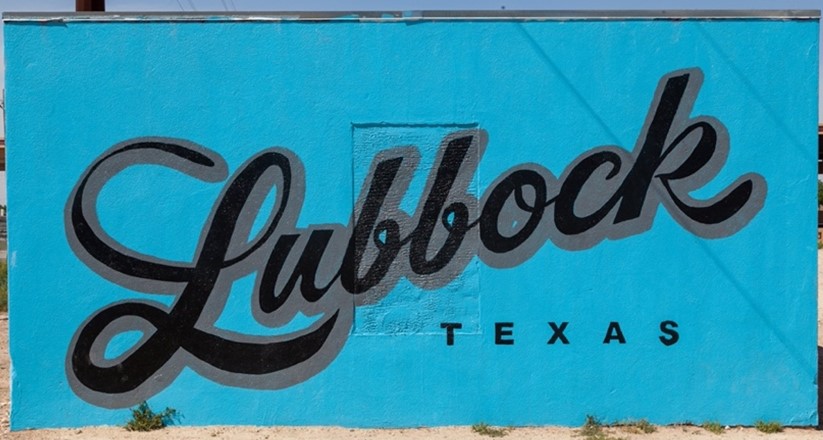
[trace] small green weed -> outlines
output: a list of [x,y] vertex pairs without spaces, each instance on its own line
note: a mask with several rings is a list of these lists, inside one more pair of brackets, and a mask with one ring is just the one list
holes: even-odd
[[583,437],[586,440],[626,440],[625,438],[619,437],[612,437],[605,429],[603,424],[595,416],[587,415],[585,423],[578,431],[577,436]]
[[656,432],[656,427],[647,420],[645,419],[641,419],[639,420],[630,420],[623,422],[616,423],[614,426],[619,427],[628,432],[636,434],[648,434]]
[[770,422],[766,422],[759,420],[755,422],[754,426],[758,431],[769,434],[774,433],[782,432],[783,428],[781,424],[775,421]]
[[718,435],[723,434],[725,431],[723,427],[719,422],[713,421],[706,421],[700,426],[705,430]]
[[472,431],[480,435],[483,435],[491,437],[502,437],[508,434],[509,429],[505,428],[497,428],[481,422],[476,424],[472,425]]
[[160,413],[156,413],[151,410],[148,404],[144,401],[136,408],[132,409],[132,418],[128,421],[124,427],[128,431],[150,431],[164,428],[174,420],[178,414],[175,409],[167,408]]
[[472,431],[480,435],[483,435],[491,437],[502,437],[508,434],[509,429],[505,428],[497,428],[481,422],[476,424],[472,425]]

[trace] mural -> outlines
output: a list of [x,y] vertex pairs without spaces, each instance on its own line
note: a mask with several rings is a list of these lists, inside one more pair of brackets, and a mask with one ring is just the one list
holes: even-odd
[[[128,408],[147,400],[180,410],[189,424],[323,424],[388,427],[477,423],[577,425],[587,413],[610,419],[647,418],[656,423],[710,420],[737,424],[772,418],[788,425],[816,422],[816,316],[812,233],[816,146],[816,20],[806,16],[668,20],[427,20],[410,25],[409,18],[304,20],[220,19],[191,23],[179,17],[143,20],[61,18],[66,27],[41,26],[42,17],[7,16],[9,163],[10,245],[13,428],[119,423]],[[92,68],[111,72],[111,80],[94,89],[81,80]],[[768,33],[769,39],[734,45],[746,33]],[[76,117],[57,110],[80,103]],[[91,34],[101,36],[75,52]]]
[[[415,146],[384,150],[375,158],[358,199],[351,224],[296,227],[305,194],[304,168],[295,153],[283,148],[265,150],[248,160],[228,181],[205,224],[194,262],[183,264],[144,257],[106,234],[95,211],[99,193],[105,184],[130,165],[153,164],[168,167],[210,183],[226,179],[227,166],[220,154],[188,141],[161,138],[139,138],[120,143],[99,157],[81,177],[66,206],[66,228],[72,248],[91,269],[125,288],[152,293],[174,292],[177,296],[171,309],[153,302],[119,302],[99,310],[83,324],[73,340],[67,369],[74,390],[88,401],[105,406],[132,406],[152,396],[176,377],[184,366],[194,366],[199,373],[226,385],[271,389],[296,385],[323,370],[342,349],[353,323],[350,295],[358,305],[381,299],[404,277],[422,289],[438,289],[458,277],[475,254],[489,267],[512,268],[533,255],[548,239],[563,249],[578,250],[592,247],[605,238],[619,239],[649,230],[660,203],[688,231],[710,239],[735,234],[762,208],[767,186],[762,176],[749,172],[711,198],[696,201],[688,193],[703,186],[718,173],[728,154],[728,136],[721,122],[711,117],[689,117],[703,79],[699,68],[667,74],[660,83],[634,152],[615,146],[596,147],[580,156],[558,178],[537,163],[516,166],[499,176],[479,200],[466,191],[488,141],[483,130],[452,133],[443,140],[416,211],[411,215],[398,208],[420,157]],[[323,317],[310,328],[271,338],[227,334],[208,327],[222,314],[227,285],[250,273],[257,273],[251,300],[253,315],[262,324],[275,327],[290,322],[298,312]],[[145,336],[118,359],[105,359],[107,343],[121,331],[138,330]],[[278,189],[276,204],[262,230],[249,241],[251,226],[272,185]],[[495,344],[512,344],[504,328],[514,324],[496,323]],[[604,343],[614,339],[626,342],[617,322],[610,325]],[[569,342],[562,332],[568,323],[554,325],[551,341]],[[331,279],[317,282],[321,264],[333,266]],[[660,325],[673,339],[660,338],[666,346],[675,342],[671,321]],[[447,344],[451,346],[458,323],[446,323]],[[600,168],[608,173],[601,182],[592,178]],[[589,214],[578,216],[577,206]]]

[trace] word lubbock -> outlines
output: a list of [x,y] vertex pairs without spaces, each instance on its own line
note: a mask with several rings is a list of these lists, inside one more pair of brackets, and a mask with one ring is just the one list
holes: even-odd
[[[511,268],[530,258],[547,240],[568,251],[590,248],[606,238],[619,239],[650,229],[659,204],[685,229],[704,238],[729,236],[744,227],[763,206],[767,187],[762,176],[747,173],[710,199],[696,201],[689,193],[710,181],[720,170],[728,155],[729,139],[722,122],[710,117],[689,117],[703,78],[698,69],[670,73],[661,79],[634,151],[615,146],[596,147],[581,155],[558,176],[534,162],[515,166],[493,181],[479,199],[468,190],[487,143],[487,135],[482,129],[453,132],[443,140],[414,214],[399,209],[421,155],[415,147],[391,148],[375,155],[348,223],[297,228],[305,191],[303,165],[293,152],[282,148],[267,149],[253,156],[229,179],[204,225],[193,262],[178,262],[147,256],[118,243],[102,229],[96,210],[96,201],[104,184],[130,165],[149,164],[169,167],[206,182],[226,181],[227,165],[217,153],[187,141],[161,138],[133,139],[114,146],[94,161],[80,178],[66,205],[65,218],[68,239],[75,253],[94,271],[115,283],[135,291],[175,296],[172,307],[156,301],[130,300],[105,306],[85,321],[74,336],[67,358],[68,380],[78,396],[105,407],[126,407],[144,400],[168,386],[185,366],[223,385],[276,390],[304,381],[326,368],[343,347],[352,326],[354,306],[380,301],[403,277],[423,289],[438,289],[458,277],[475,255],[489,267]],[[298,313],[319,318],[304,330],[275,336],[245,335],[216,327],[233,281],[255,273],[251,315],[261,324],[275,329],[289,324]],[[106,346],[116,335],[135,330],[143,335],[128,351],[107,359]],[[261,230],[252,236],[253,224],[273,188],[277,196]]]

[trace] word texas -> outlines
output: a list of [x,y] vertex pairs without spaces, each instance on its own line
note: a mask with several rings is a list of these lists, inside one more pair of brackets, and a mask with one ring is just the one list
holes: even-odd
[[[697,200],[689,195],[718,174],[728,155],[729,139],[722,122],[709,116],[690,117],[702,80],[699,68],[670,73],[660,80],[635,148],[631,152],[618,146],[598,146],[577,157],[558,178],[537,163],[518,164],[490,184],[479,199],[468,190],[487,143],[487,134],[479,129],[454,132],[443,140],[414,214],[399,209],[421,156],[415,146],[382,150],[373,160],[348,225],[330,224],[296,228],[305,193],[303,165],[293,152],[283,148],[266,149],[248,160],[228,181],[204,225],[193,261],[184,263],[147,256],[121,245],[102,229],[96,210],[97,199],[106,182],[131,165],[150,164],[168,167],[206,182],[224,182],[229,172],[220,154],[186,141],[161,138],[138,138],[116,145],[96,159],[81,176],[66,205],[65,222],[69,244],[80,259],[101,276],[132,291],[174,296],[173,306],[147,300],[128,300],[105,306],[85,321],[74,336],[65,362],[70,385],[81,398],[103,407],[129,407],[165,389],[186,366],[220,384],[259,389],[282,389],[306,380],[326,368],[341,350],[353,324],[354,306],[380,301],[403,277],[422,289],[439,289],[460,275],[475,254],[487,266],[510,269],[533,256],[547,240],[566,250],[588,249],[605,239],[619,239],[649,230],[660,204],[685,230],[704,238],[731,236],[746,225],[763,206],[767,184],[761,175],[747,173],[709,199]],[[306,329],[276,336],[246,335],[215,328],[233,281],[255,273],[251,312],[258,322],[271,328],[286,327],[298,313],[319,318]],[[108,359],[105,348],[116,335],[136,331],[143,335],[128,351]],[[252,237],[252,226],[273,188],[277,197],[262,229]]]

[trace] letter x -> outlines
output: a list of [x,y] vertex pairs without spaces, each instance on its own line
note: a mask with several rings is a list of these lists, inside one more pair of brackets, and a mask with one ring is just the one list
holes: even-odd
[[564,334],[564,332],[569,323],[567,322],[563,322],[558,326],[553,322],[549,322],[548,325],[552,328],[553,334],[549,340],[548,339],[548,344],[552,344],[556,343],[559,338],[562,344],[569,344],[569,341]]

